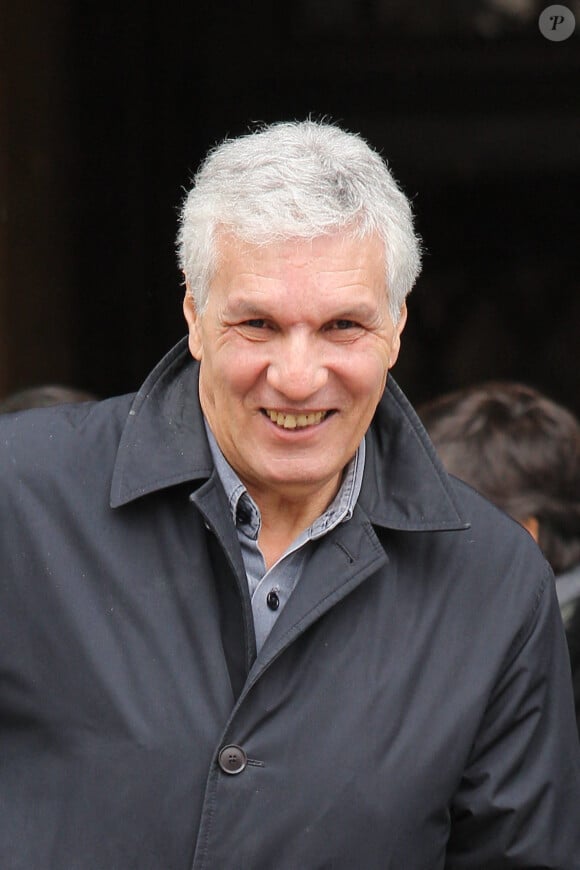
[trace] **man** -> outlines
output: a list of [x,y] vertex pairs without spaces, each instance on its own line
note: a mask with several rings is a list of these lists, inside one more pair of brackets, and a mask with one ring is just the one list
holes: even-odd
[[580,732],[580,679],[578,650],[580,643],[580,422],[569,410],[532,387],[512,381],[492,381],[470,386],[438,396],[420,407],[419,414],[447,470],[472,486],[526,528],[539,545],[556,576],[556,589],[566,631],[571,660],[577,722]]
[[178,249],[186,283],[184,309],[190,335],[156,367],[136,396],[3,417],[0,423],[3,462],[0,611],[0,867],[46,870],[185,870],[333,868],[441,868],[580,867],[578,750],[567,656],[551,571],[530,537],[467,487],[447,477],[411,408],[388,373],[396,361],[406,314],[404,301],[419,271],[419,250],[409,206],[381,158],[358,137],[333,126],[309,122],[276,125],[217,147],[201,166],[182,212]]
[[448,472],[464,480],[526,528],[539,545],[557,577],[572,571],[580,562],[580,423],[572,412],[531,386],[513,381],[490,381],[469,386],[438,396],[419,407],[419,415]]

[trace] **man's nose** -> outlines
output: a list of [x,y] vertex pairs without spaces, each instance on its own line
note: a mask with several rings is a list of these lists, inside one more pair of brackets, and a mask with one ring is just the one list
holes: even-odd
[[304,336],[299,335],[287,338],[278,344],[268,368],[267,375],[268,384],[278,392],[293,401],[301,401],[313,395],[325,386],[328,378],[328,372],[316,347],[316,342],[310,341]]

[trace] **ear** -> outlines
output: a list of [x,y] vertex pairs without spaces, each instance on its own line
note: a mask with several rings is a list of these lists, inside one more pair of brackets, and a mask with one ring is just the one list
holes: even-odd
[[539,523],[538,519],[534,516],[529,516],[522,520],[520,520],[520,524],[525,528],[538,544],[539,538]]
[[187,287],[183,302],[183,311],[188,326],[189,334],[189,348],[193,357],[198,360],[202,360],[202,351],[203,347],[200,318],[192,295]]
[[407,317],[407,308],[406,303],[403,303],[393,338],[389,360],[389,369],[394,366],[398,358],[401,342],[401,335],[406,323]]

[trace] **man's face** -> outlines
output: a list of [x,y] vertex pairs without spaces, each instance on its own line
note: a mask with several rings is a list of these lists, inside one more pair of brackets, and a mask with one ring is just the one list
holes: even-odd
[[261,493],[290,499],[316,497],[327,492],[329,502],[338,488],[344,467],[353,456],[370,423],[385,386],[388,370],[396,361],[406,312],[394,325],[388,310],[382,243],[375,237],[356,241],[341,233],[309,241],[293,240],[262,246],[250,245],[224,233],[219,238],[217,267],[204,313],[200,317],[188,293],[183,306],[189,329],[189,344],[192,355],[200,361],[200,399],[204,413],[224,455],[259,504]]

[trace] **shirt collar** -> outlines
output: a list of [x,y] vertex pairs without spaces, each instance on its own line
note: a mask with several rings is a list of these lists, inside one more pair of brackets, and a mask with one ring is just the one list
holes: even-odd
[[[233,522],[239,528],[250,538],[257,539],[261,525],[261,515],[259,509],[236,473],[225,458],[207,421],[204,416],[205,430],[215,467],[227,497]],[[361,489],[364,471],[366,447],[364,437],[354,456],[346,467],[342,482],[338,492],[326,511],[313,522],[305,534],[311,539],[319,538],[339,524],[351,518]]]
[[226,494],[232,519],[237,528],[242,528],[249,538],[257,539],[261,525],[261,517],[259,509],[247,491],[245,486],[225,458],[207,421],[204,416],[204,426],[215,468]]

